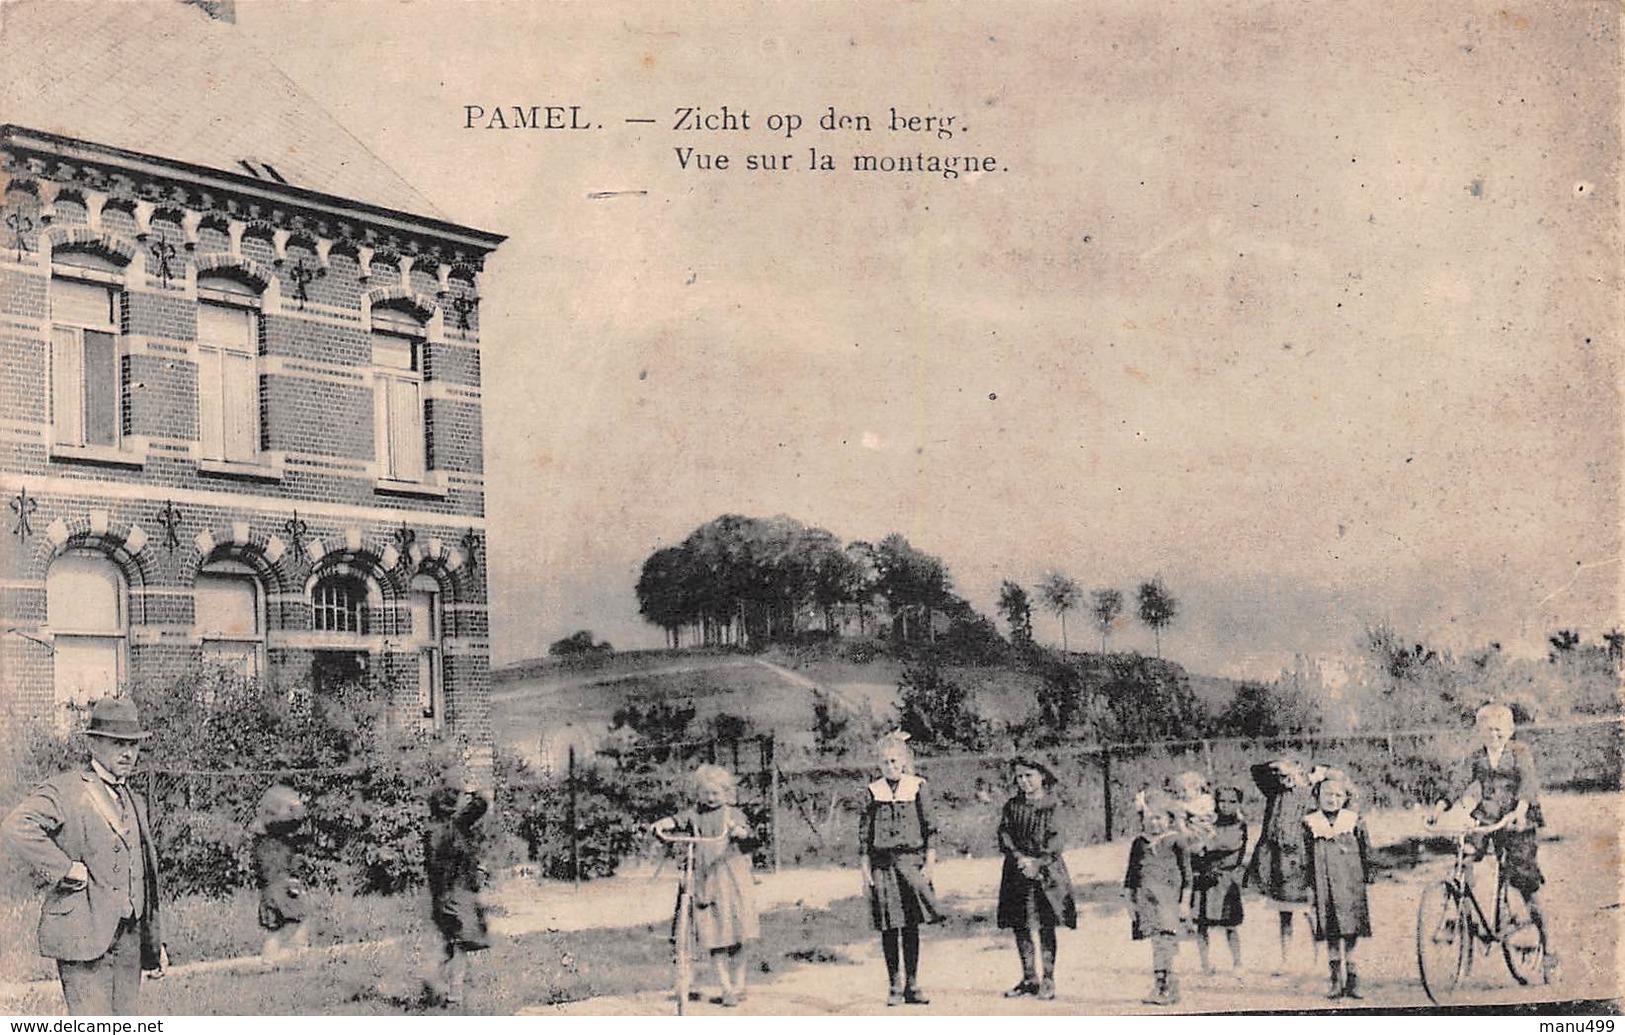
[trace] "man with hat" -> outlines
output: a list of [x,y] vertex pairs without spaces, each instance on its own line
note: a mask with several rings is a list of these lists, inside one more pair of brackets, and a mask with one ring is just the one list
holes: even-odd
[[7,816],[0,831],[8,845],[30,865],[45,888],[38,933],[40,955],[56,959],[69,1013],[75,1015],[122,1015],[137,1012],[142,970],[162,976],[163,954],[159,936],[158,863],[144,803],[126,781],[135,768],[142,742],[151,735],[142,729],[134,703],[124,698],[104,698],[92,708],[86,733],[90,759],[84,770],[56,775],[42,783]]

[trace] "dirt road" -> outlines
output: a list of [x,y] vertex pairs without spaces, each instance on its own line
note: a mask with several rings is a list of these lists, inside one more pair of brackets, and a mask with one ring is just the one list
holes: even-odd
[[[900,1012],[939,1015],[1113,1014],[1170,1012],[1139,1002],[1150,986],[1149,945],[1130,940],[1128,915],[1120,903],[1084,907],[1078,931],[1061,931],[1056,1001],[1001,998],[1020,973],[1007,932],[952,939],[925,935],[921,981],[933,999],[929,1006],[896,1008]],[[1456,999],[1463,1005],[1616,998],[1620,993],[1619,804],[1620,796],[1552,798],[1547,810],[1560,837],[1542,845],[1542,861],[1548,877],[1547,907],[1561,922],[1562,973],[1554,985],[1523,988],[1514,984],[1498,954],[1481,959]],[[1241,929],[1244,969],[1233,973],[1221,942],[1214,945],[1215,976],[1200,974],[1194,942],[1182,942],[1178,964],[1184,998],[1174,1012],[1326,1009],[1326,969],[1301,934],[1283,974],[1273,917],[1258,899],[1248,899],[1248,919]],[[876,938],[857,930],[853,941],[836,949],[839,961],[782,968],[757,983],[738,1011],[697,1002],[692,1012],[768,1015],[865,1015],[891,1012],[885,1006],[885,973]],[[1421,887],[1443,875],[1445,864],[1436,862],[1376,883],[1371,890],[1375,936],[1359,945],[1357,956],[1366,998],[1341,1009],[1391,1010],[1429,1005],[1416,976],[1415,910]],[[829,870],[765,876],[761,888],[763,908],[781,908],[799,901],[810,909],[856,892],[853,871]],[[963,909],[990,910],[996,892],[997,862],[979,859],[945,861],[938,874],[938,887]],[[533,1008],[526,1013],[578,1015],[657,1015],[672,1012],[669,991],[653,988],[645,993]],[[1067,854],[1076,881],[1120,880],[1125,844],[1090,846]],[[665,881],[642,881],[649,894],[615,896],[616,912],[640,914],[632,923],[658,918],[670,906]],[[1409,832],[1410,816],[1392,813],[1372,815],[1373,838],[1381,845]],[[582,921],[590,914],[603,924],[602,903],[582,907]],[[555,926],[570,927],[568,909],[554,912]]]

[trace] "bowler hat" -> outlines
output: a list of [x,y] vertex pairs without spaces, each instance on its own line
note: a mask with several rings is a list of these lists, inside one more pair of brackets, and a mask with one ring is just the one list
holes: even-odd
[[144,740],[151,736],[150,732],[142,729],[137,710],[133,702],[124,697],[108,697],[97,701],[91,711],[89,722],[85,731],[87,735],[124,740]]

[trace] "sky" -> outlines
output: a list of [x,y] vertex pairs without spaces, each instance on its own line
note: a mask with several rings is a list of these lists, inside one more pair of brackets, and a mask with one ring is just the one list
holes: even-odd
[[[1460,651],[1492,642],[1535,655],[1555,627],[1578,627],[1589,642],[1620,621],[1619,23],[1607,6],[1198,4],[819,5],[280,2],[240,2],[238,29],[452,220],[507,235],[481,285],[493,658],[524,659],[581,627],[624,648],[661,645],[661,632],[638,619],[634,587],[643,558],[719,514],[788,515],[852,541],[898,532],[947,563],[959,592],[990,615],[1002,579],[1029,586],[1058,569],[1089,589],[1161,577],[1182,605],[1163,650],[1196,672],[1269,677],[1295,657],[1347,654],[1372,622]],[[467,107],[579,105],[587,131],[467,128]],[[959,176],[851,171],[851,155],[994,155],[993,170]],[[751,112],[749,131],[674,130],[678,109],[721,110]],[[950,137],[888,128],[892,113],[954,117]],[[870,132],[816,127],[828,108],[873,119]],[[732,157],[729,170],[682,169],[681,148]],[[1152,650],[1151,633],[1126,621],[1113,648]],[[784,173],[742,168],[750,154],[792,156]],[[771,113],[801,115],[800,132],[767,129]],[[809,148],[835,156],[836,171],[806,170]],[[1059,643],[1059,624],[1040,614],[1039,638]],[[1093,638],[1073,616],[1073,646]]]

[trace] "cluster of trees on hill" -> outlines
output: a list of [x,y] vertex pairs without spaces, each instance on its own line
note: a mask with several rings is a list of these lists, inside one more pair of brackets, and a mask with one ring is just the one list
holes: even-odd
[[884,612],[893,638],[913,643],[934,638],[933,612],[966,621],[975,616],[965,601],[954,594],[948,569],[939,558],[916,548],[901,534],[893,533],[876,542],[843,542],[830,532],[782,515],[764,519],[728,514],[695,528],[679,545],[657,550],[645,560],[636,588],[640,615],[665,630],[672,647],[681,646],[684,631],[697,644],[755,646],[791,637],[802,630],[804,615],[821,615],[825,632],[835,633],[841,608],[854,609],[862,633]]
[[[1156,636],[1157,657],[1161,658],[1161,634],[1179,614],[1179,602],[1169,591],[1159,575],[1140,583],[1136,595],[1138,617]],[[1035,588],[1041,605],[1061,620],[1063,651],[1069,651],[1066,616],[1083,602],[1083,591],[1074,579],[1058,571],[1050,571]],[[1009,625],[1011,642],[1019,645],[1032,644],[1032,599],[1026,589],[1013,581],[1002,582],[998,604],[999,610]],[[1106,654],[1109,636],[1125,607],[1125,595],[1117,588],[1103,587],[1091,591],[1089,610],[1094,625],[1101,635],[1101,653]]]

